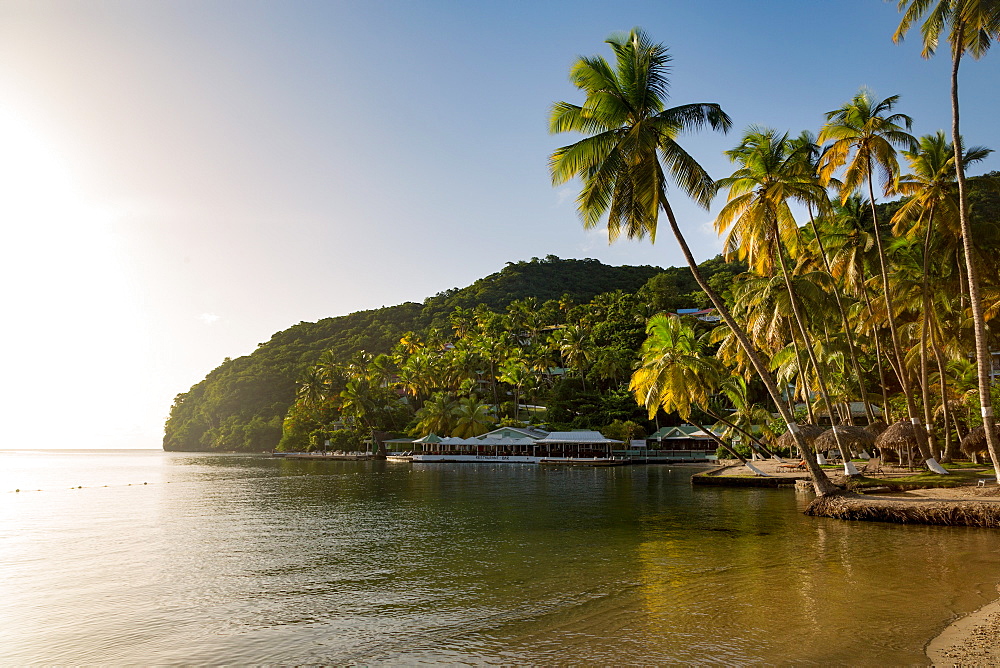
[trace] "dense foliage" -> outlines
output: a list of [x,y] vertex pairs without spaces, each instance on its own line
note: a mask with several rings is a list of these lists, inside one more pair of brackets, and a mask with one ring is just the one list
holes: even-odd
[[[586,304],[599,294],[621,290],[625,295],[641,291],[659,304],[686,306],[693,283],[687,270],[662,270],[652,267],[611,267],[594,260],[565,260],[550,256],[525,262],[509,263],[503,270],[479,280],[467,288],[450,290],[428,298],[423,304],[409,303],[296,325],[277,333],[247,356],[226,360],[187,392],[177,396],[167,422],[163,445],[166,450],[214,450],[263,451],[275,448],[281,436],[282,423],[295,400],[298,379],[325,352],[331,360],[346,364],[362,351],[372,356],[391,352],[405,334],[411,331],[422,337],[450,329],[449,319],[456,310],[470,311],[474,307],[500,313],[517,299],[534,298],[545,307],[538,310],[550,325],[562,322],[568,311],[578,304]],[[600,327],[599,336],[609,341],[625,338],[634,343],[638,336],[633,329],[618,331],[607,322]]]

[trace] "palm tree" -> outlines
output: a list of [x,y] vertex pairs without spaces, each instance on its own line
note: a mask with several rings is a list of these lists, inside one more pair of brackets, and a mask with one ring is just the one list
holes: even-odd
[[[874,180],[877,173],[886,193],[890,192],[899,170],[894,147],[913,148],[915,141],[908,131],[913,126],[910,117],[899,113],[891,113],[898,99],[896,95],[877,102],[870,91],[862,89],[845,105],[826,114],[827,122],[821,130],[818,139],[819,143],[832,142],[820,159],[820,175],[827,182],[831,181],[833,173],[841,167],[846,167],[840,185],[842,201],[846,201],[856,191],[866,184],[874,225],[874,236],[877,248],[886,315],[890,331],[890,338],[896,363],[895,367],[906,402],[908,417],[914,425],[921,424],[897,332],[896,311],[892,299],[885,252],[875,203]],[[926,430],[915,429],[919,449],[923,458],[933,467],[937,465],[928,447]]]
[[[662,210],[696,281],[744,348],[786,423],[805,452],[811,454],[791,413],[783,406],[777,386],[760,357],[715,290],[703,278],[666,196],[667,174],[682,191],[706,208],[714,193],[713,181],[697,161],[676,142],[681,132],[706,128],[727,132],[732,122],[717,103],[696,103],[667,108],[668,68],[671,59],[665,46],[652,42],[644,32],[636,28],[626,34],[616,33],[605,40],[615,54],[615,67],[599,56],[580,58],[571,69],[571,80],[587,96],[583,106],[561,101],[552,106],[550,132],[578,132],[589,136],[556,150],[549,160],[554,185],[560,185],[578,177],[582,180],[582,189],[576,203],[586,228],[593,228],[605,221],[612,242],[623,233],[629,238],[655,238],[659,214]],[[817,494],[822,496],[838,492],[810,455],[806,457]]]
[[[861,371],[855,339],[840,290],[835,287],[832,291],[842,323],[844,336],[847,344],[848,354],[869,424],[874,423],[874,415],[869,400],[863,375]],[[821,148],[815,141],[815,137],[808,131],[803,131],[800,135],[789,142],[793,157],[799,160],[805,173],[820,181],[818,170]],[[823,269],[832,279],[833,273],[823,239],[818,228],[815,214],[821,215],[831,209],[830,203],[825,195],[816,202],[806,202],[810,225],[817,253],[822,262]]]
[[[797,331],[815,374],[820,395],[832,422],[834,415],[826,380],[826,371],[820,364],[786,263],[786,250],[794,253],[799,243],[799,230],[789,203],[824,203],[826,194],[798,154],[807,147],[794,148],[790,143],[787,133],[780,135],[772,129],[751,126],[745,134],[740,145],[726,153],[739,167],[731,176],[718,182],[719,188],[729,188],[728,202],[720,211],[714,223],[719,232],[729,230],[725,243],[727,254],[747,259],[751,268],[761,275],[773,275],[777,264],[787,293]],[[839,441],[838,431],[834,430],[839,450],[843,450]]]
[[[872,254],[875,242],[866,220],[870,207],[868,201],[858,195],[852,195],[842,202],[833,202],[833,210],[826,213],[817,220],[817,236],[823,236],[830,259],[830,270],[834,279],[839,281],[846,293],[860,299],[869,314],[873,312],[872,298],[868,290],[869,270],[877,261]],[[870,337],[874,350],[882,398],[883,416],[892,423],[888,401],[888,388],[883,361],[883,348],[879,332],[874,332]],[[890,366],[892,361],[887,359]]]
[[993,407],[989,392],[989,379],[992,368],[992,357],[988,345],[977,268],[973,259],[974,251],[968,211],[965,173],[962,161],[958,75],[962,57],[967,53],[975,59],[981,58],[988,50],[994,37],[1000,34],[1000,4],[994,0],[899,0],[898,7],[904,14],[892,40],[900,42],[914,23],[926,15],[921,31],[923,36],[922,57],[929,58],[935,53],[942,33],[947,29],[952,61],[950,80],[952,119],[951,130],[959,198],[959,219],[962,234],[975,339],[979,390],[987,444],[996,473],[1000,477],[1000,442],[996,429]]
[[454,423],[452,435],[461,438],[470,438],[487,433],[494,422],[493,417],[490,413],[488,405],[479,401],[475,395],[463,398],[458,401],[452,412]]
[[[714,361],[704,355],[701,344],[692,328],[675,315],[656,314],[647,323],[647,337],[640,351],[640,365],[633,374],[630,387],[638,403],[647,408],[651,420],[661,408],[668,413],[675,412],[685,421],[691,420],[692,407],[708,407],[710,396],[719,385],[718,366]],[[718,442],[745,465],[746,460],[722,440]],[[707,433],[707,429],[693,421],[691,422]]]
[[557,343],[561,355],[567,365],[577,371],[581,378],[584,390],[586,390],[586,367],[592,357],[590,336],[586,329],[577,325],[569,325],[561,330]]
[[431,396],[416,413],[417,424],[412,434],[420,436],[425,436],[431,433],[442,434],[450,434],[455,425],[455,413],[456,403],[448,393],[438,392]]
[[[896,234],[905,233],[910,238],[923,237],[922,250],[922,270],[920,274],[922,301],[921,309],[920,370],[924,404],[925,422],[931,427],[929,398],[928,361],[928,332],[932,323],[932,297],[930,288],[932,239],[956,238],[961,235],[960,226],[959,203],[954,196],[955,174],[955,152],[942,132],[920,138],[917,149],[904,152],[912,172],[899,178],[895,186],[896,191],[909,198],[893,217]],[[982,147],[972,147],[962,155],[962,163],[967,164],[985,159],[991,151]],[[934,234],[936,224],[950,225],[954,233],[948,235]]]

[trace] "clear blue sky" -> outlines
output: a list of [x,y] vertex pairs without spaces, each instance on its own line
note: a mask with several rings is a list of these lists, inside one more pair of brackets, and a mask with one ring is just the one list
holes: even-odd
[[[717,102],[733,117],[736,131],[729,136],[691,135],[684,144],[718,178],[731,171],[722,154],[749,123],[793,131],[818,130],[825,112],[838,107],[864,85],[881,97],[897,94],[918,135],[949,127],[947,56],[922,61],[916,34],[900,47],[889,40],[899,18],[893,1],[849,0],[592,2],[166,2],[0,1],[0,206],[6,240],[2,272],[6,321],[2,343],[9,359],[2,399],[3,447],[157,447],[171,400],[228,357],[247,354],[273,333],[295,323],[423,298],[535,256],[590,257],[612,264],[682,264],[667,235],[657,243],[608,243],[599,231],[584,232],[575,214],[573,188],[553,189],[546,169],[549,152],[574,138],[547,134],[547,110],[555,100],[581,100],[566,76],[575,56],[604,53],[607,34],[639,26],[672,49],[674,103]],[[1000,53],[963,65],[963,130],[970,143],[1000,147],[995,124]],[[720,245],[710,226],[713,216],[676,198],[675,206],[699,258],[715,256]],[[994,156],[980,170],[1000,169]]]

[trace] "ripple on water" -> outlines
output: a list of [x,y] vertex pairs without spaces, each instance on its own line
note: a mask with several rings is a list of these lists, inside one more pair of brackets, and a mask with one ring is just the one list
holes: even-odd
[[[367,462],[298,462],[234,456],[167,455],[142,458],[46,459],[60,475],[123,480],[145,477],[158,483],[10,496],[0,511],[0,663],[302,663],[791,663],[920,662],[922,646],[950,617],[995,598],[994,582],[1000,580],[995,534],[982,531],[838,522],[801,516],[798,497],[786,491],[694,489],[683,472],[655,468],[550,471],[526,466],[391,467]],[[10,472],[17,474],[17,458],[6,458]],[[92,470],[72,471],[84,461]]]

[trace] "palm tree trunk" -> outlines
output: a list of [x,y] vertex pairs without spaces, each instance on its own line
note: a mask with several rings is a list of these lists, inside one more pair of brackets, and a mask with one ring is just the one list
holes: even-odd
[[[795,354],[797,366],[799,370],[799,380],[796,384],[795,391],[798,391],[799,384],[801,382],[805,409],[807,414],[807,419],[810,424],[816,425],[817,421],[813,413],[813,408],[809,396],[809,391],[805,373],[802,369],[802,357],[797,339],[787,317],[783,318],[787,326]],[[792,409],[794,412],[794,404]]]
[[897,371],[906,403],[908,416],[914,427],[914,432],[921,455],[926,460],[934,459],[927,445],[927,433],[921,426],[921,422],[917,412],[907,371],[901,349],[897,330],[884,251],[875,203],[873,185],[871,175],[872,167],[870,157],[868,163],[868,183],[869,195],[874,227],[874,233],[878,254],[887,318],[889,324],[891,341],[896,362]]
[[934,206],[931,205],[929,212],[923,250],[922,297],[922,318],[920,347],[920,377],[924,417],[930,449],[934,457],[940,458],[933,427],[934,423],[931,412],[930,391],[928,376],[928,330],[930,326],[930,313],[931,303],[929,285],[930,244],[934,218]]
[[667,201],[663,199],[661,203],[666,214],[672,232],[699,287],[704,291],[747,355],[772,399],[781,417],[786,423],[804,457],[816,494],[821,497],[838,494],[841,490],[833,484],[819,465],[812,449],[803,437],[800,429],[793,416],[781,401],[781,396],[773,377],[761,359],[758,352],[749,339],[746,333],[736,322],[722,299],[702,276],[692,253]]
[[[839,314],[843,325],[848,348],[849,357],[856,379],[859,388],[860,398],[863,403],[869,425],[874,422],[874,415],[869,402],[856,352],[853,336],[845,308],[835,282],[833,291]],[[823,262],[825,270],[832,280],[833,276],[827,255],[810,206],[809,211],[810,222]]]
[[952,418],[948,399],[947,384],[947,377],[945,371],[945,367],[940,348],[936,339],[936,330],[932,330],[931,347],[934,353],[938,370],[944,422],[944,453],[941,459],[942,463],[949,463],[955,460],[958,453],[957,442],[952,440],[951,435]]
[[745,466],[747,463],[746,459],[737,452],[728,444],[708,429],[689,417],[691,424],[707,434],[708,434],[711,440],[731,454]]
[[952,133],[959,198],[959,214],[968,281],[970,302],[974,327],[980,400],[987,446],[996,474],[1000,480],[1000,459],[997,454],[1000,449],[990,393],[990,373],[992,369],[992,359],[986,338],[985,323],[979,287],[978,272],[974,261],[972,249],[971,227],[968,214],[966,185],[963,161],[964,154],[959,127],[960,122],[958,90],[958,73],[963,50],[961,46],[963,39],[962,29],[960,24],[952,49],[953,53],[951,77]]
[[776,455],[771,451],[757,438],[752,434],[717,413],[706,408],[704,411],[719,422],[738,432],[748,438],[757,449],[769,457],[776,458]]
[[[794,317],[816,377],[823,403],[831,422],[831,426],[835,426],[833,407],[829,396],[823,371],[813,349],[810,344],[796,295],[792,286],[782,250],[780,245],[776,251],[785,286],[788,293]],[[846,453],[837,430],[833,429],[834,438],[838,449],[843,455]],[[775,220],[774,227],[775,239],[781,237]],[[845,456],[845,471],[849,461]]]
[[[883,412],[883,418],[886,424],[893,424],[888,401],[888,395],[884,364],[883,363],[883,352],[877,332],[873,338],[876,356],[876,363],[878,370],[883,404],[882,408]],[[873,313],[873,311],[871,299],[863,282],[860,290],[869,313]]]

